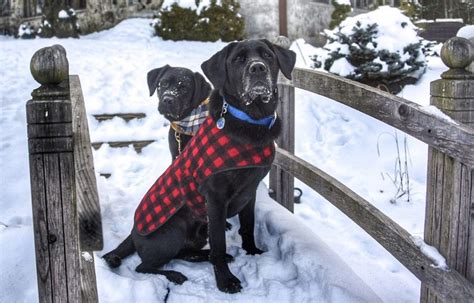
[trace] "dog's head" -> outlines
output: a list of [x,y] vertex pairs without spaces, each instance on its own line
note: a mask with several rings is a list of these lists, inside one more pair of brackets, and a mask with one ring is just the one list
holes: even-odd
[[291,73],[294,67],[296,59],[296,55],[294,52],[273,44],[263,38],[262,40],[248,40],[229,44],[202,64],[201,67],[205,75],[226,99],[230,104],[243,110],[253,118],[258,119],[270,115],[275,111],[277,104],[277,78],[279,70],[289,79],[291,79]]
[[159,101],[158,106],[158,111],[170,121],[178,121],[189,115],[192,110],[198,106],[201,102],[207,98],[210,92],[211,88],[209,84],[200,73],[194,72],[186,68],[174,67],[167,65],[154,69],[147,73],[147,81],[151,97],[156,90]]

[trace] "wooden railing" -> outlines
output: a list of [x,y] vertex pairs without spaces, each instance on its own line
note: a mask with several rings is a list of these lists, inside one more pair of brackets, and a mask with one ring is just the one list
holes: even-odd
[[68,76],[68,64],[65,51],[60,45],[41,49],[34,54],[30,64],[32,75],[42,86],[32,92],[32,99],[27,102],[28,143],[29,149],[31,194],[33,213],[39,302],[97,302],[98,298],[93,255],[92,251],[101,250],[103,245],[100,209],[87,121],[79,76]]
[[[468,70],[473,63],[474,45],[468,39],[452,38],[443,45],[442,59],[450,68],[440,79],[431,83],[431,104],[436,106],[452,119],[441,117],[412,102],[359,83],[333,75],[312,70],[295,68],[291,82],[281,80],[279,86],[281,100],[279,114],[283,122],[283,131],[279,139],[276,157],[270,176],[270,189],[278,202],[293,212],[293,176],[299,179],[320,194],[344,213],[383,246],[422,282],[421,302],[474,302],[474,114],[474,74]],[[422,253],[408,232],[391,219],[343,184],[323,171],[294,155],[294,91],[296,87],[327,97],[371,116],[421,140],[429,145],[427,191],[425,222],[425,242],[436,247],[447,260],[449,269],[442,269],[432,266],[433,260]]]

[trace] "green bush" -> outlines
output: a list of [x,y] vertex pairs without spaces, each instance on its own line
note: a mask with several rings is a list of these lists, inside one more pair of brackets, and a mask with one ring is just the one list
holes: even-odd
[[75,12],[72,8],[68,8],[59,6],[55,7],[44,5],[44,14],[42,18],[41,26],[38,30],[38,35],[43,38],[49,38],[55,36],[59,38],[66,38],[70,37],[79,38],[79,27],[77,21],[77,17]]
[[[376,87],[387,87],[387,90],[392,93],[397,93],[407,84],[414,84],[424,72],[426,66],[424,53],[426,44],[420,37],[416,43],[411,43],[403,45],[401,41],[399,46],[402,49],[395,51],[390,51],[383,45],[377,44],[377,37],[381,34],[377,23],[371,23],[364,25],[357,21],[348,36],[347,29],[338,28],[332,31],[326,31],[325,35],[329,39],[325,47],[328,53],[324,56],[313,56],[314,68],[324,67],[325,70],[356,81]],[[403,34],[403,28],[408,25],[401,25],[399,32]],[[393,41],[397,37],[393,37]]]
[[236,40],[240,40],[244,38],[244,21],[238,13],[240,6],[235,0],[223,0],[221,4],[217,4],[217,0],[212,0],[209,6],[203,8],[199,15],[195,9],[181,7],[175,3],[171,7],[162,9],[158,15],[158,19],[154,24],[156,34],[166,40],[175,40],[216,41],[220,39],[226,42]]
[[165,40],[191,40],[192,37],[195,30],[195,26],[198,21],[198,17],[195,10],[180,7],[178,4],[174,3],[168,10],[162,10],[159,15],[160,21],[155,26],[155,31],[157,35],[161,37]]
[[332,5],[334,6],[334,10],[332,14],[331,15],[331,20],[329,26],[330,29],[333,29],[341,23],[348,16],[352,9],[350,5],[340,4],[335,0],[332,0]]

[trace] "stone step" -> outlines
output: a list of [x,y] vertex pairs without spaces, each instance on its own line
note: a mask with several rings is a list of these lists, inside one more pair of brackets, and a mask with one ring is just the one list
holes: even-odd
[[100,122],[113,119],[114,117],[118,117],[128,122],[131,120],[136,119],[142,119],[146,117],[146,113],[116,113],[112,114],[99,114],[93,115],[96,120]]
[[138,140],[136,141],[122,141],[102,142],[93,142],[91,143],[92,147],[96,150],[100,148],[103,144],[107,144],[111,147],[114,148],[127,147],[131,145],[133,145],[134,148],[137,153],[141,153],[142,149],[146,146],[156,141],[154,140]]

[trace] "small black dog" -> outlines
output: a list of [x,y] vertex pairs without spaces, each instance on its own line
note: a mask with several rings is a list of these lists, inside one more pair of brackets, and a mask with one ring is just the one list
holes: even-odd
[[166,66],[154,69],[148,72],[147,77],[147,81],[151,97],[156,90],[159,101],[158,111],[167,119],[171,122],[168,137],[170,151],[173,160],[180,154],[186,145],[199,128],[202,123],[208,115],[208,97],[211,90],[211,86],[200,73],[192,71],[186,68]]
[[[294,66],[296,57],[295,53],[272,44],[266,40],[249,40],[231,43],[202,64],[202,69],[215,88],[210,97],[210,115],[182,153],[148,191],[135,212],[135,223],[130,236],[114,250],[103,257],[111,267],[119,267],[122,259],[137,251],[143,262],[135,269],[140,272],[162,274],[175,283],[183,283],[187,278],[179,272],[159,270],[160,267],[175,257],[191,261],[209,261],[213,264],[218,289],[233,294],[241,290],[241,282],[230,271],[227,263],[232,257],[226,254],[225,226],[227,218],[239,214],[240,226],[239,232],[242,237],[242,247],[250,254],[260,254],[264,251],[256,247],[254,236],[256,190],[259,183],[268,172],[274,157],[274,140],[279,134],[281,123],[275,112],[278,102],[277,77],[279,70],[289,79]],[[210,250],[201,250],[207,240],[209,234]]]

